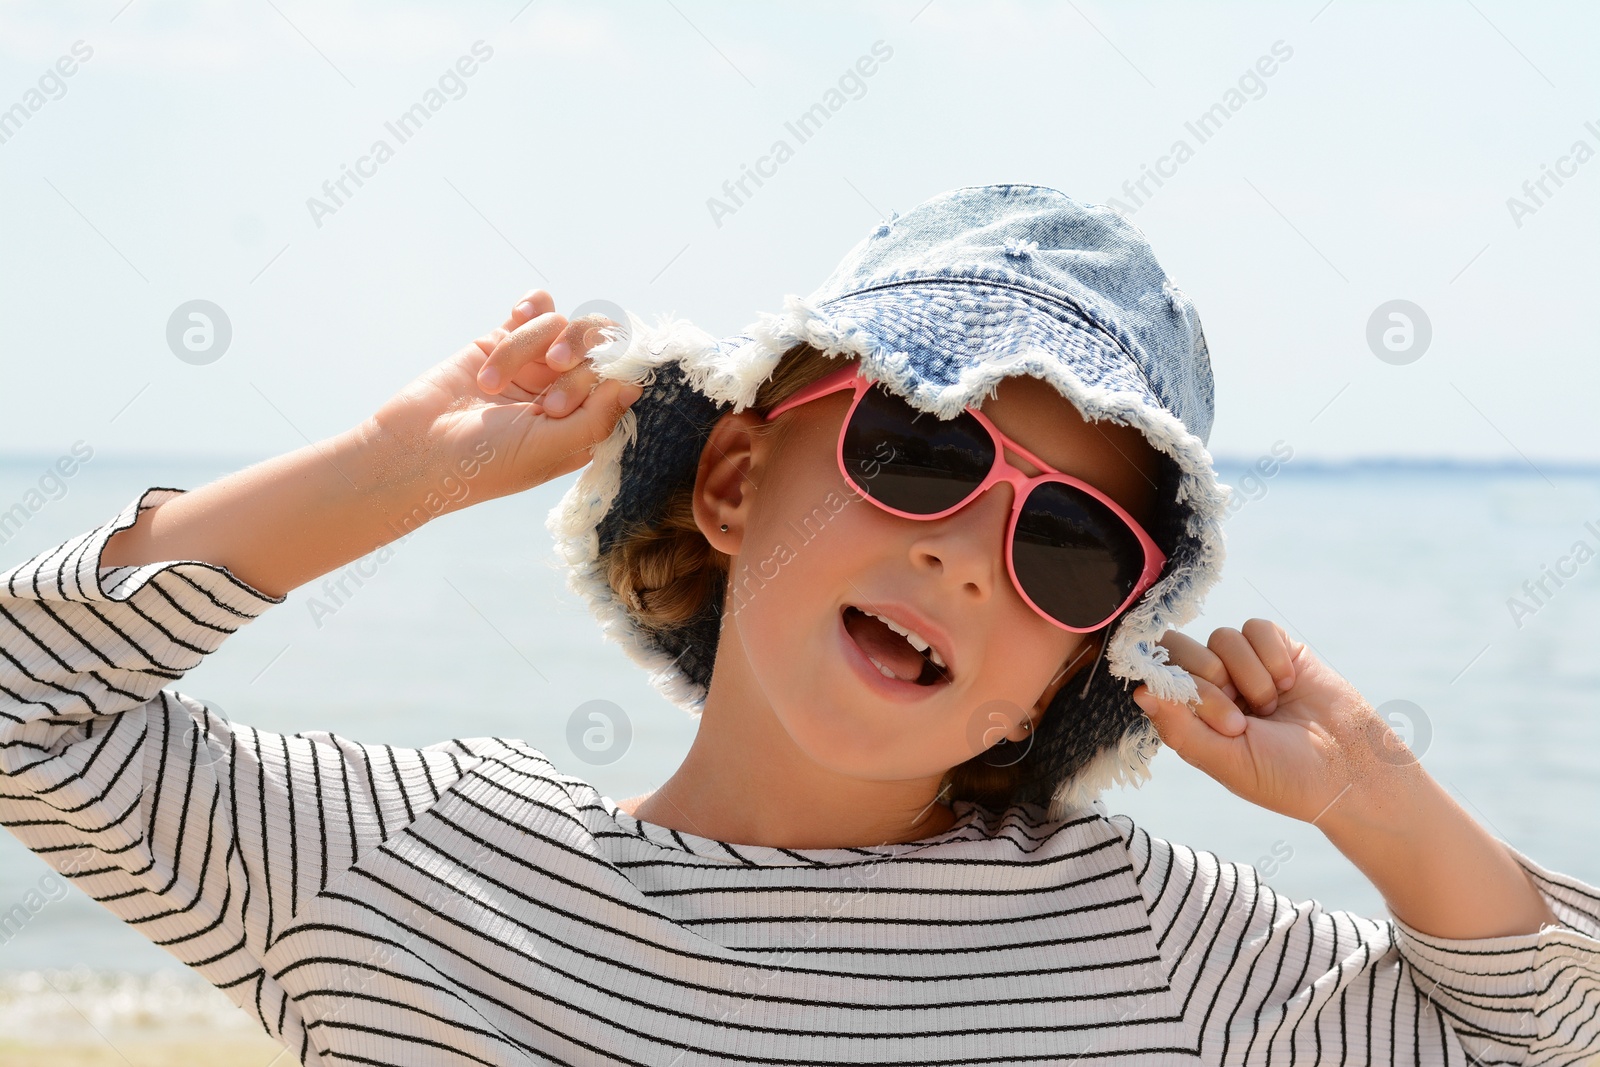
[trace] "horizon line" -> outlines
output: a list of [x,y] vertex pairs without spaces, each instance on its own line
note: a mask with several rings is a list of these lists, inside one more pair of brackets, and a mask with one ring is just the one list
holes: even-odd
[[[1284,461],[1273,456],[1226,453],[1211,456],[1216,470],[1251,468],[1264,459],[1277,465],[1274,475],[1285,471],[1300,470],[1308,473],[1407,472],[1520,474],[1533,477],[1554,473],[1564,475],[1600,474],[1600,457],[1590,460],[1528,459],[1520,456],[1476,457],[1381,454],[1341,457],[1295,455]],[[95,456],[88,461],[120,466],[172,464],[188,467],[203,466],[242,470],[277,455],[177,453],[134,453]],[[60,453],[47,451],[0,453],[0,468],[48,467],[60,458]]]

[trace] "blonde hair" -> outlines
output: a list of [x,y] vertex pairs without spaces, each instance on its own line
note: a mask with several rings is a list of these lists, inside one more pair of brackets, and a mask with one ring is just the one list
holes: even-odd
[[[668,498],[661,518],[653,525],[624,529],[598,560],[610,586],[641,626],[656,633],[679,630],[721,608],[730,573],[731,557],[712,546],[697,525],[693,508],[694,481],[690,480]],[[997,767],[985,759],[995,750],[989,748],[945,772],[938,799],[947,803],[959,799],[973,800],[1000,810],[1017,800],[1048,804],[1049,771],[1031,758],[1037,741],[1054,731],[1049,711],[1033,726],[1027,754],[1012,764]],[[839,358],[802,343],[784,352],[769,378],[758,388],[753,410],[763,413],[841,365]],[[776,422],[753,426],[751,432],[783,434],[786,423]],[[1075,657],[1079,665],[1062,688],[1095,660],[1094,651]],[[1062,702],[1058,700],[1049,705],[1052,711]]]

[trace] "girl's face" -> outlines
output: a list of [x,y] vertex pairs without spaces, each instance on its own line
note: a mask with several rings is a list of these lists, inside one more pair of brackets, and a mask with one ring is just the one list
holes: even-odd
[[[1091,666],[1101,636],[1058,629],[1028,606],[1012,584],[1003,553],[1014,489],[999,483],[952,515],[931,522],[892,516],[854,492],[838,469],[834,450],[851,395],[839,392],[779,416],[790,423],[786,434],[761,436],[739,432],[761,420],[752,412],[726,416],[707,450],[695,502],[701,527],[713,545],[733,556],[716,671],[726,685],[748,690],[741,704],[765,703],[793,744],[821,766],[850,777],[883,780],[937,777],[1005,737],[1023,741],[1022,719],[1037,719],[1068,672]],[[1030,376],[1005,378],[981,409],[1001,430],[1059,470],[1097,486],[1147,527],[1153,508],[1157,455],[1136,429],[1107,422],[1092,425],[1048,383]],[[881,614],[933,643],[947,664],[942,671],[929,667],[905,639],[861,612]],[[1039,471],[1009,451],[1006,457],[1029,475]],[[869,656],[900,676],[933,684],[889,679]]]

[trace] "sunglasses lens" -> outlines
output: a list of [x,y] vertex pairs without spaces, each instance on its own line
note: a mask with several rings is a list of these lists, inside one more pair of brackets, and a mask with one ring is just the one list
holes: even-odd
[[936,514],[960,503],[985,479],[994,463],[993,442],[981,424],[967,412],[946,421],[912,408],[909,404],[876,386],[864,394],[843,434],[843,458],[852,481],[864,494],[889,507],[912,514]]
[[1018,582],[1038,607],[1067,626],[1090,629],[1107,621],[1130,595],[1143,571],[1144,551],[1135,533],[1115,512],[1093,497],[1064,483],[1050,482],[1038,484],[1028,497],[1017,523],[1011,557]]

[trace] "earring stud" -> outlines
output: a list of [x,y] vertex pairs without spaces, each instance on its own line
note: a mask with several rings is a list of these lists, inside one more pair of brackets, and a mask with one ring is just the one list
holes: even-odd
[[724,523],[719,527],[722,532],[727,532],[729,528],[728,524]]

